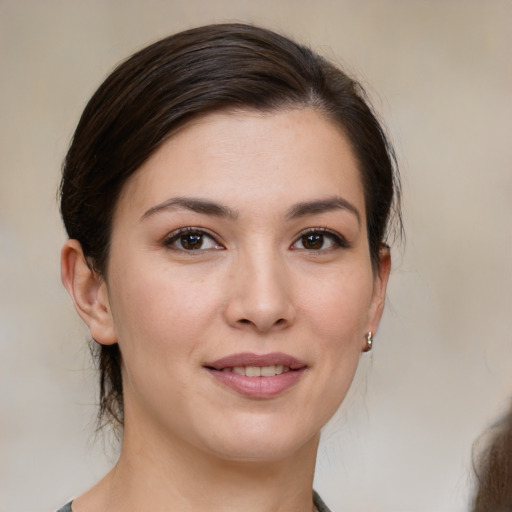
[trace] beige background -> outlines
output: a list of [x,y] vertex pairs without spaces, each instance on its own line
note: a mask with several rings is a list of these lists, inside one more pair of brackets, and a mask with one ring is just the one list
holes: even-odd
[[145,44],[177,30],[215,21],[246,20],[270,26],[310,44],[357,74],[367,86],[394,139],[403,171],[407,241],[404,255],[395,250],[395,268],[389,293],[389,305],[372,355],[364,357],[356,382],[339,417],[327,428],[320,453],[316,487],[334,511],[465,511],[471,492],[471,447],[475,439],[507,405],[512,392],[512,1],[508,0],[258,0],[151,0],[140,1],[0,0],[0,511],[51,511],[98,479],[109,465],[101,439],[94,441],[94,373],[89,362],[83,330],[59,281],[59,247],[64,239],[55,199],[61,161],[84,103],[114,64]]

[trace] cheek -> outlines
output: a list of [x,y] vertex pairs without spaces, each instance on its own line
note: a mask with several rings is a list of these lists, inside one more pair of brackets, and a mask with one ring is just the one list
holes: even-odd
[[309,312],[309,318],[313,323],[319,339],[328,342],[338,341],[339,350],[343,350],[355,340],[360,340],[363,335],[368,316],[372,293],[373,283],[371,273],[363,269],[353,269],[349,272],[340,272],[322,280],[322,286],[313,286],[305,287],[303,296],[301,301],[302,309]]
[[186,357],[193,349],[198,340],[202,339],[201,333],[212,323],[215,312],[218,308],[219,298],[215,292],[217,288],[212,282],[205,283],[201,277],[194,279],[183,273],[172,272],[154,265],[150,271],[136,266],[132,270],[127,264],[124,271],[112,276],[112,289],[116,292],[112,299],[112,309],[118,341],[123,352],[127,350],[141,352],[148,356],[156,351],[161,354],[173,351],[173,357]]
[[309,323],[309,332],[315,341],[311,345],[315,363],[317,369],[315,379],[317,386],[311,389],[315,394],[311,400],[324,404],[319,415],[326,422],[337,409],[346,395],[356,371],[364,341],[364,337],[373,287],[373,274],[364,266],[353,265],[348,270],[342,270],[309,283],[309,287],[304,287],[301,305],[303,316]]

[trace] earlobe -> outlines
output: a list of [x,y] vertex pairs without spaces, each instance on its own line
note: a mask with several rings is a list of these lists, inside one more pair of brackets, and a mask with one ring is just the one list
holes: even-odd
[[377,331],[384,308],[386,297],[386,292],[388,280],[391,268],[391,256],[389,247],[382,243],[379,253],[379,262],[378,267],[375,271],[373,290],[371,302],[369,311],[368,320],[367,332],[371,332],[373,337]]
[[93,339],[100,344],[109,345],[117,342],[108,296],[106,283],[97,272],[92,269],[86,262],[81,245],[78,241],[70,239],[64,245],[61,252],[61,277],[63,284],[73,300],[75,308],[82,319],[88,326]]

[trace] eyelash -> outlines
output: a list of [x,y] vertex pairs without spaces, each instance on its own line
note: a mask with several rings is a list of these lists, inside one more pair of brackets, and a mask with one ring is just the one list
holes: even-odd
[[[189,227],[185,227],[172,232],[164,240],[163,245],[171,249],[189,252],[212,250],[223,250],[226,248],[217,241],[215,236],[202,228]],[[309,252],[322,252],[335,250],[339,248],[348,249],[352,246],[345,237],[338,233],[325,228],[310,228],[300,233],[290,247],[293,250],[301,250]],[[331,240],[334,247],[322,248],[309,248],[304,247],[304,242],[307,236],[317,235],[321,237],[322,246],[326,238]],[[186,235],[195,235],[200,239],[201,243],[200,247],[196,248],[177,247],[173,245]],[[214,247],[202,248],[205,238],[210,240]],[[300,242],[302,242],[303,247],[293,247]]]
[[332,231],[326,228],[310,228],[305,231],[301,232],[291,247],[293,249],[298,242],[303,241],[307,237],[313,235],[319,235],[325,238],[329,238],[334,245],[334,247],[314,249],[308,249],[304,247],[300,248],[295,248],[295,250],[304,250],[310,252],[317,252],[324,251],[335,250],[339,248],[343,249],[347,249],[351,248],[351,245],[344,236],[334,231]]
[[[208,232],[202,228],[189,227],[185,227],[172,232],[166,237],[163,243],[165,246],[171,249],[180,250],[186,252],[190,252],[210,250],[221,250],[226,249],[216,240],[215,236]],[[183,247],[173,247],[173,245],[186,235],[196,235],[201,238],[201,241],[204,242],[204,239],[207,238],[211,240],[215,246],[210,248],[204,249],[200,247],[196,249],[187,249]]]

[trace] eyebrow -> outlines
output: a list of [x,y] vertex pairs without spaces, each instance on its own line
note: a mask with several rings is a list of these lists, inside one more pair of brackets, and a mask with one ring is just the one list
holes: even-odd
[[[233,219],[238,218],[238,212],[224,205],[211,201],[199,198],[175,197],[167,200],[149,209],[142,215],[141,220],[149,217],[159,212],[178,209],[186,209],[200,214],[211,215]],[[361,223],[361,216],[358,210],[353,204],[339,196],[330,198],[305,202],[301,202],[291,207],[286,214],[286,218],[291,220],[310,215],[339,210],[344,210],[353,214],[356,218],[360,226]]]
[[215,202],[196,198],[176,197],[167,200],[157,205],[152,207],[142,215],[141,220],[151,216],[158,212],[177,209],[187,209],[202,214],[236,219],[238,215],[236,212],[228,207]]
[[361,225],[361,215],[358,210],[353,204],[339,196],[336,196],[331,198],[307,202],[302,202],[295,205],[288,211],[286,217],[289,219],[293,219],[303,217],[308,215],[317,214],[338,210],[344,210],[353,214],[357,219],[359,225]]

